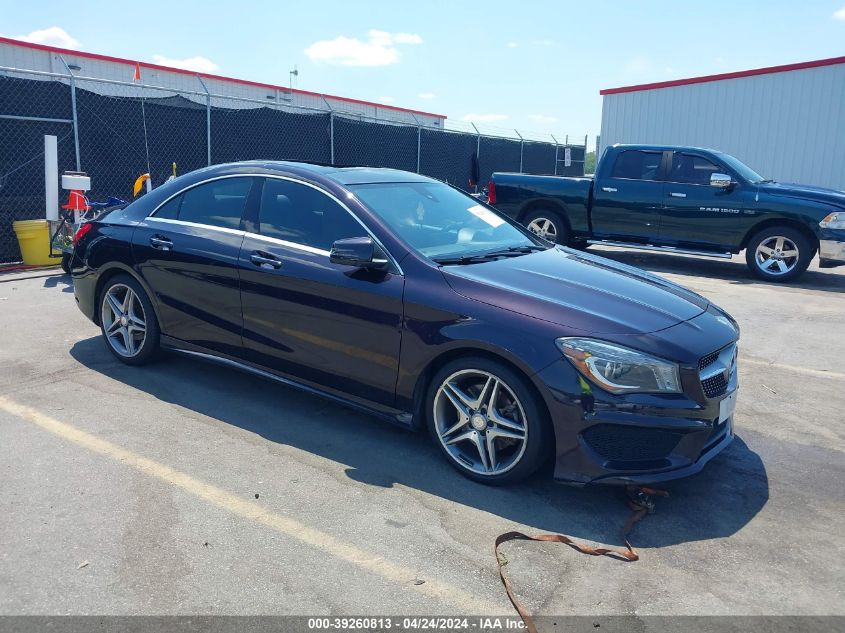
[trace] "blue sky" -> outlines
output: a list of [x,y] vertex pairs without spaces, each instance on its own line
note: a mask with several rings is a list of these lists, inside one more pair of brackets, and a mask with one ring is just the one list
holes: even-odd
[[139,3],[0,0],[0,34],[104,54],[188,67],[224,75],[287,85],[291,67],[298,66],[298,88],[388,103],[447,115],[452,122],[474,120],[483,125],[543,133],[592,137],[599,132],[601,108],[599,89],[845,55],[845,0],[660,2],[587,1],[385,2],[319,0],[312,2],[204,2],[146,0]]

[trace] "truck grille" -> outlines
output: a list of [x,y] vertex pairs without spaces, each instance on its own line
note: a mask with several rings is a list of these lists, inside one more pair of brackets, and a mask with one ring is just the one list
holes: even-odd
[[660,464],[647,463],[663,460],[670,454],[682,437],[682,433],[660,429],[638,427],[609,424],[599,424],[588,429],[582,433],[582,437],[591,448],[605,459],[614,462],[631,462],[640,464],[640,467],[654,467]]

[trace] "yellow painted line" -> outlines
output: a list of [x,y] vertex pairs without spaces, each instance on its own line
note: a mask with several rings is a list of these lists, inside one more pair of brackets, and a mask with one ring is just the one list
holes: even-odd
[[741,356],[739,361],[740,365],[747,364],[770,367],[807,375],[838,379],[845,379],[845,373],[813,369],[790,365],[745,358]]
[[59,437],[132,468],[144,474],[176,486],[185,491],[233,514],[265,526],[287,537],[313,547],[336,558],[379,576],[401,588],[412,589],[457,607],[464,613],[480,614],[501,612],[501,607],[496,607],[481,600],[462,589],[428,577],[423,585],[414,585],[415,573],[382,557],[373,554],[324,532],[312,528],[290,518],[263,508],[256,501],[248,501],[232,493],[88,433],[27,406],[0,395],[0,410],[33,424]]

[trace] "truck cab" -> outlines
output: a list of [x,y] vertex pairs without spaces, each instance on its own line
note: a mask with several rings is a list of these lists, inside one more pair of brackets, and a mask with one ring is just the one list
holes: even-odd
[[491,204],[526,224],[532,231],[561,244],[601,244],[727,258],[745,249],[748,266],[758,277],[772,281],[787,281],[801,274],[818,251],[822,266],[845,265],[845,192],[795,185],[782,185],[764,178],[737,159],[725,153],[704,148],[633,145],[616,145],[606,148],[593,179],[494,173],[489,190]]

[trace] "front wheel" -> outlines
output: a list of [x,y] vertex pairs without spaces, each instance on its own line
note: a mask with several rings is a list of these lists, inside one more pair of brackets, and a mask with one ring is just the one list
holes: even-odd
[[557,212],[543,209],[539,209],[531,212],[524,218],[523,223],[531,232],[549,241],[563,245],[567,245],[570,239],[570,232],[565,222]]
[[774,282],[786,282],[799,276],[807,269],[815,253],[810,241],[804,234],[792,228],[784,226],[775,226],[758,231],[749,241],[746,250],[746,262],[752,272],[759,278]]
[[426,406],[429,429],[450,464],[467,477],[482,483],[496,485],[515,482],[529,476],[542,465],[547,434],[547,420],[542,407],[522,376],[503,364],[484,358],[467,357],[448,363],[433,377],[426,400]]
[[100,321],[102,334],[109,349],[121,362],[131,365],[142,365],[153,359],[159,348],[159,328],[153,307],[147,294],[138,282],[128,275],[117,275],[107,282],[100,295]]

